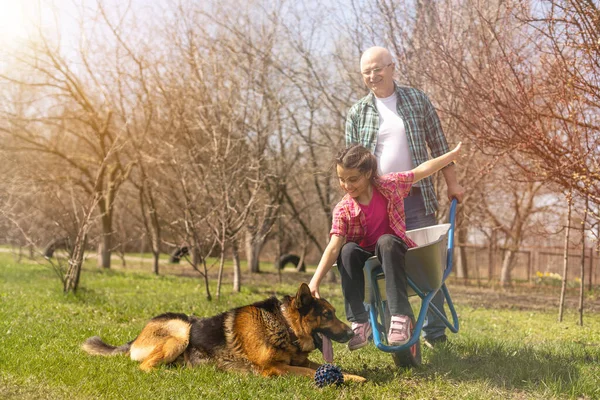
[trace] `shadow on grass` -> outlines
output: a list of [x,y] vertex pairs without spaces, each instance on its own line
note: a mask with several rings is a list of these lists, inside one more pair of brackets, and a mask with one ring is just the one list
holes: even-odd
[[440,375],[456,381],[483,381],[491,385],[504,389],[529,389],[540,384],[557,388],[564,393],[571,393],[580,375],[580,365],[589,361],[589,356],[585,352],[577,354],[573,352],[561,354],[558,348],[554,351],[543,349],[537,349],[528,345],[490,340],[482,341],[450,342],[429,352],[428,363],[416,375],[427,377]]
[[600,355],[583,349],[579,351],[575,349],[538,349],[534,347],[517,343],[508,343],[490,340],[482,341],[450,342],[433,350],[423,348],[426,363],[419,368],[398,370],[392,365],[377,367],[371,363],[365,364],[362,371],[355,371],[374,383],[383,385],[400,378],[408,385],[415,384],[414,378],[421,380],[440,379],[457,382],[479,382],[504,390],[531,390],[538,387],[546,388],[557,393],[570,394],[578,393],[582,395],[596,393],[589,375],[582,371],[582,365],[600,362]]

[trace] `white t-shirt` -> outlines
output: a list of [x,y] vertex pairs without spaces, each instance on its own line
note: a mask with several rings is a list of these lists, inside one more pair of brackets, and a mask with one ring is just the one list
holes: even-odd
[[378,161],[379,172],[381,175],[392,172],[401,172],[410,170],[414,168],[410,152],[403,120],[399,115],[396,108],[397,102],[396,93],[386,98],[376,98],[376,104],[379,115],[379,122],[380,124],[376,147],[374,153]]

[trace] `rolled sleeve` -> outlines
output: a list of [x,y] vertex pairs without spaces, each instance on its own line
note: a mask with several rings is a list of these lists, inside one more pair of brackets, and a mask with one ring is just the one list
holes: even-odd
[[333,235],[343,236],[343,237],[347,236],[348,226],[348,214],[346,210],[338,204],[334,209],[332,215],[332,226],[330,232],[330,237]]
[[345,143],[346,147],[350,146],[350,145],[355,143],[359,143],[357,128],[354,119],[356,115],[356,112],[353,106],[349,111],[347,115],[345,129]]
[[399,196],[403,198],[408,197],[411,188],[414,182],[414,172],[410,171],[405,171],[403,172],[399,172],[395,178],[397,183],[397,192]]
[[397,199],[403,199],[409,195],[412,186],[414,182],[414,172],[412,171],[395,172],[384,175],[375,180],[377,185],[393,195]]
[[448,152],[449,148],[445,135],[443,131],[439,117],[435,108],[427,96],[423,95],[424,99],[425,115],[425,128],[426,140],[431,153],[432,157],[438,157]]

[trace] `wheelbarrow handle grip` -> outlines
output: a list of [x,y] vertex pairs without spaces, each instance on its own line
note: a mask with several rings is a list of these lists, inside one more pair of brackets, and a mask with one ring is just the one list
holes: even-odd
[[452,271],[453,263],[454,236],[455,230],[456,210],[458,202],[456,198],[453,198],[451,203],[449,217],[450,227],[448,233],[448,246],[446,268],[443,277],[443,281],[445,281]]
[[458,200],[454,197],[451,202],[449,217],[449,222],[451,225],[451,229],[454,229],[455,225],[456,210],[458,202]]

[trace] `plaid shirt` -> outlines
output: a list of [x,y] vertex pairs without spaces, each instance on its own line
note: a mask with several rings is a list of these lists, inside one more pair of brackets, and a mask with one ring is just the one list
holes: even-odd
[[[395,84],[395,89],[397,97],[397,112],[404,121],[409,148],[412,157],[413,165],[418,166],[429,159],[427,148],[428,146],[432,156],[437,157],[449,151],[449,147],[442,129],[440,121],[435,109],[426,95],[418,89],[407,87],[402,87]],[[373,153],[376,147],[379,128],[379,116],[375,102],[375,97],[372,92],[351,107],[347,116],[345,134],[346,145],[361,144]],[[433,213],[437,210],[438,204],[434,190],[432,178],[428,177],[419,182],[422,191],[427,214]]]
[[[376,177],[373,182],[377,189],[387,201],[387,210],[391,229],[394,231],[395,235],[403,239],[409,248],[416,247],[416,244],[406,236],[406,229],[404,207],[404,198],[408,196],[414,179],[414,174],[411,170],[404,172],[394,172],[380,177]],[[366,232],[366,222],[364,214],[359,205],[350,195],[346,194],[333,210],[332,228],[329,235],[338,235],[346,238],[346,242],[351,242],[360,243],[365,236]]]

